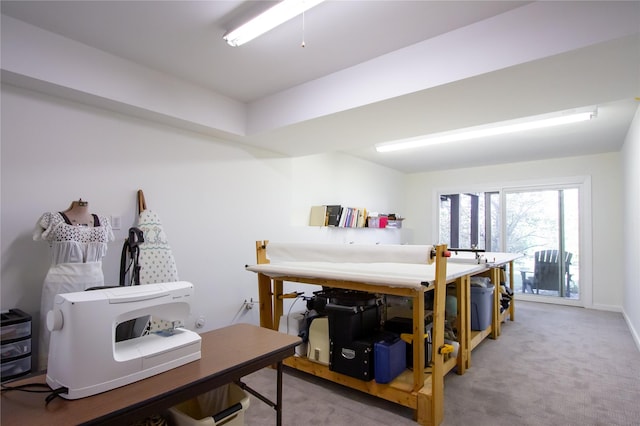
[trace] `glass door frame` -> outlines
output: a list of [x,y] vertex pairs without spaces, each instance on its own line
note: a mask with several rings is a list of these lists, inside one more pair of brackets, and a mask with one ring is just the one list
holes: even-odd
[[433,235],[437,238],[439,234],[440,219],[439,214],[439,204],[440,196],[454,193],[477,192],[500,192],[500,252],[506,247],[506,213],[505,209],[507,192],[521,192],[543,190],[555,190],[571,188],[578,188],[579,218],[579,240],[580,263],[579,267],[580,285],[580,299],[574,300],[558,297],[551,297],[516,293],[516,300],[524,300],[567,305],[589,307],[593,307],[593,295],[592,268],[593,264],[591,188],[591,176],[575,176],[549,179],[541,179],[495,184],[473,185],[455,188],[435,189],[434,196]]

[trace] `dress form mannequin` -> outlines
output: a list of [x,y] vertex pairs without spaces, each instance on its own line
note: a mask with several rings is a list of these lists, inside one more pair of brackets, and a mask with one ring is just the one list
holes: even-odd
[[50,333],[46,326],[46,315],[53,307],[53,301],[56,294],[83,291],[91,287],[104,286],[104,279],[101,260],[106,255],[108,242],[115,240],[108,217],[90,213],[88,203],[81,199],[72,202],[70,207],[66,211],[50,212],[44,213],[37,222],[33,235],[33,240],[43,240],[48,242],[51,248],[52,262],[43,283],[41,300],[39,337],[38,341],[39,369],[45,369],[47,364]]
[[70,221],[72,225],[83,226],[93,226],[93,217],[89,211],[89,204],[87,201],[83,201],[81,198],[77,201],[73,201],[68,209],[63,212],[67,217]]

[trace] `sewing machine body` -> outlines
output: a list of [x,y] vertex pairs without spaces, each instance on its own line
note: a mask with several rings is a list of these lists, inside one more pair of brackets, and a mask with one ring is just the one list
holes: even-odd
[[[69,389],[60,396],[68,399],[83,398],[137,381],[201,358],[201,337],[196,333],[178,326],[189,317],[190,303],[193,296],[193,284],[186,282],[165,283],[111,288],[92,291],[60,294],[55,297],[54,308],[47,316],[47,325],[51,331],[47,382],[54,390],[63,387]],[[118,325],[146,317],[159,320],[166,328],[145,333],[139,337],[116,341],[116,330]]]

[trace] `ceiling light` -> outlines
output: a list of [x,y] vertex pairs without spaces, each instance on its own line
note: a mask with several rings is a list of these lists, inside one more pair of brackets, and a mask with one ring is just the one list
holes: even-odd
[[500,135],[555,126],[589,120],[597,116],[597,109],[591,108],[588,110],[576,111],[541,115],[522,119],[490,124],[491,125],[470,128],[459,131],[441,133],[386,143],[377,145],[375,149],[379,152],[389,152],[406,149],[417,148],[431,145]]
[[322,2],[324,0],[282,0],[274,6],[257,16],[238,28],[225,34],[223,37],[230,46],[237,47],[265,33]]

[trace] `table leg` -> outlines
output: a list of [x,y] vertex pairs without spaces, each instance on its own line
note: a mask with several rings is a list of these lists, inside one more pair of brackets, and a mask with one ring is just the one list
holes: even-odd
[[240,379],[236,381],[236,384],[240,386],[244,390],[245,390],[271,407],[276,410],[276,426],[282,426],[282,408],[283,404],[282,399],[283,365],[282,361],[278,361],[276,364],[276,401],[275,403],[249,386]]
[[276,399],[276,422],[277,426],[282,426],[282,374],[283,366],[282,361],[277,362],[277,394]]

